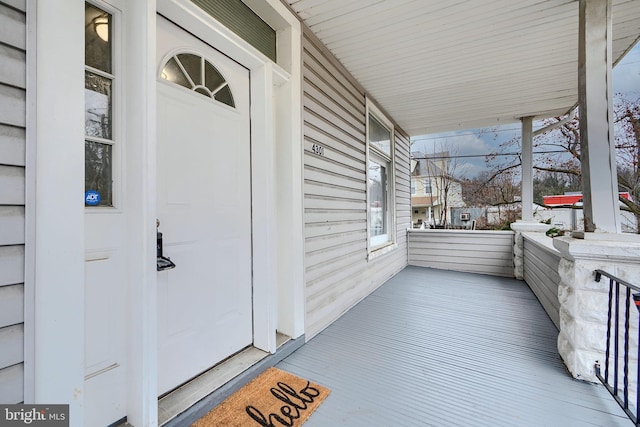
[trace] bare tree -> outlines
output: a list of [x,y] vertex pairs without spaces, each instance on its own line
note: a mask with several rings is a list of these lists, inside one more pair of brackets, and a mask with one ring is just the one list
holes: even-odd
[[[631,199],[620,197],[620,200],[626,209],[633,213],[639,225],[640,223],[640,167],[639,163],[640,159],[640,99],[630,100],[621,96],[618,96],[615,108],[616,147],[617,155],[617,170],[619,189],[630,193]],[[638,233],[640,233],[640,227],[638,227]]]
[[[489,172],[484,172],[474,178],[464,180],[463,185],[463,196],[466,203],[472,206],[486,208],[484,218],[480,218],[476,223],[476,229],[509,229],[510,224],[519,218],[522,209],[516,204],[519,200],[521,191],[519,183],[513,170],[510,170],[496,176],[492,177]],[[493,211],[489,219],[489,211]]]
[[[630,192],[631,199],[619,197],[624,209],[632,212],[640,223],[640,171],[639,167],[640,149],[640,99],[628,99],[617,93],[614,104],[614,140],[617,158],[619,190]],[[534,158],[534,171],[563,174],[573,181],[580,180],[581,174],[580,157],[581,153],[579,127],[579,113],[574,118],[542,135],[535,137],[533,142]],[[500,145],[498,151],[488,156],[486,160],[490,173],[485,182],[490,183],[505,174],[510,174],[522,165],[520,155],[507,156],[503,154],[520,152],[521,138],[516,137]],[[557,123],[563,120],[563,117],[556,117],[543,121],[544,126]]]
[[446,144],[442,143],[436,146],[436,152],[426,155],[426,169],[428,177],[432,186],[436,190],[431,192],[435,194],[435,198],[441,207],[439,214],[439,224],[446,226],[448,222],[447,218],[453,192],[453,186],[460,185],[459,181],[456,177],[456,170],[458,166],[457,159],[457,149],[451,147]]

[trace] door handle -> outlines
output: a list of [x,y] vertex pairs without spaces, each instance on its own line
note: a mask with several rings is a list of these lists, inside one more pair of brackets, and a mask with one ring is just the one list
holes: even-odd
[[[157,231],[157,271],[162,271],[172,269],[176,267],[175,263],[168,257],[163,256],[163,238],[161,232]],[[158,223],[159,225],[159,220]]]

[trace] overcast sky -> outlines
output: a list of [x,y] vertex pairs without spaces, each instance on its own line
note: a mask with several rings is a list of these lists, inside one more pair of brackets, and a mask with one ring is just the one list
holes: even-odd
[[[484,155],[496,151],[500,144],[520,134],[520,125],[516,123],[504,126],[482,129],[472,129],[436,134],[417,136],[412,138],[412,151],[422,151],[428,153],[439,152],[444,147],[454,147],[452,155],[463,156],[479,156],[477,157],[458,157],[456,172],[463,176],[471,178],[486,169]],[[627,97],[633,99],[640,99],[640,43],[633,48],[613,70],[613,93],[623,93]]]

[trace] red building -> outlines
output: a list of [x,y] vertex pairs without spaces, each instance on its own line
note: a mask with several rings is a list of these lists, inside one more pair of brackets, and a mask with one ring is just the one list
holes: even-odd
[[[577,194],[553,195],[547,196],[543,196],[543,201],[545,206],[560,206],[573,205],[578,202],[582,202],[583,196],[581,192]],[[618,194],[626,199],[630,198],[629,192],[621,192]]]

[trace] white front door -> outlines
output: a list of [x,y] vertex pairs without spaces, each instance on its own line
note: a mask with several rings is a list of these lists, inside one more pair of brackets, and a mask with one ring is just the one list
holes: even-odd
[[159,229],[163,234],[164,252],[176,265],[174,269],[158,272],[158,393],[162,394],[178,386],[252,343],[252,306],[251,193],[249,75],[248,70],[168,21],[159,16],[157,31],[158,80],[157,89],[157,206]]

